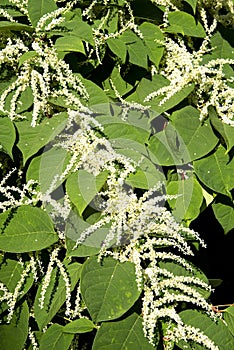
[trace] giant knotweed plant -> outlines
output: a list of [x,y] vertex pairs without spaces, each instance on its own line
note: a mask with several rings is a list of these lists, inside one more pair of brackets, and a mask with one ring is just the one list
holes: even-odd
[[233,186],[231,174],[234,169],[232,157],[233,137],[233,53],[229,29],[232,20],[233,2],[219,2],[210,10],[208,1],[144,1],[144,6],[138,1],[116,0],[73,1],[49,0],[1,0],[0,5],[0,155],[1,159],[0,204],[0,346],[5,350],[38,349],[114,349],[230,349],[234,346],[232,307],[226,309],[222,318],[212,304],[212,284],[196,265],[197,251],[207,247],[203,239],[190,225],[209,205],[226,233],[233,229]]

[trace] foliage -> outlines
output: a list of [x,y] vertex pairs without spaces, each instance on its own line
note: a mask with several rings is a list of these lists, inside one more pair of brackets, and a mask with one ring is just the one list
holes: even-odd
[[0,70],[0,146],[1,150],[0,215],[0,296],[1,304],[0,345],[5,350],[38,349],[159,349],[215,349],[228,350],[234,347],[234,306],[227,307],[222,314],[212,304],[212,289],[206,276],[193,264],[191,257],[206,244],[190,226],[207,207],[211,207],[225,234],[230,234],[234,223],[232,174],[234,170],[233,151],[234,140],[233,99],[233,54],[231,28],[233,21],[233,1],[186,0],[95,0],[91,1],[31,0],[1,0],[0,5]]

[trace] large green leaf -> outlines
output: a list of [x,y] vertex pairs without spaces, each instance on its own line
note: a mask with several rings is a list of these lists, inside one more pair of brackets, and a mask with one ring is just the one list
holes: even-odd
[[164,49],[163,44],[164,40],[164,36],[162,32],[159,27],[153,24],[148,22],[145,22],[139,26],[140,31],[142,32],[145,44],[147,49],[147,53],[149,57],[149,58],[158,68],[161,59],[163,55]]
[[209,153],[217,144],[218,140],[208,122],[203,123],[199,120],[200,114],[197,109],[196,109],[191,106],[187,106],[173,113],[171,117],[172,123],[179,136],[179,142],[184,142],[184,155],[182,151],[181,157],[185,160],[188,152],[190,159],[186,159],[189,161],[200,158],[205,155]]
[[[61,275],[57,278],[58,269],[55,267],[52,272],[50,282],[45,294],[44,305],[43,309],[41,309],[39,303],[41,295],[42,288],[42,284],[39,285],[35,299],[34,306],[35,319],[36,319],[39,329],[42,330],[53,318],[64,303],[66,299],[66,287],[64,279]],[[71,287],[71,291],[74,289],[80,277],[80,272],[81,264],[77,263],[73,263],[67,266],[67,272],[70,279]]]
[[75,173],[71,174],[68,178],[66,182],[66,189],[70,199],[75,205],[80,215],[82,215],[83,211],[100,190],[106,181],[108,174],[106,171],[101,173],[96,177],[92,174],[84,170],[80,170]]
[[196,23],[196,22],[195,18],[191,15],[185,12],[181,11],[172,11],[174,12],[169,12],[168,17],[168,18],[170,25],[165,30],[166,32],[175,33],[180,33],[187,36],[198,37],[204,38],[206,35],[206,33],[200,22]]
[[128,29],[118,38],[126,45],[129,55],[129,59],[130,63],[134,64],[147,69],[148,65],[147,58],[147,51],[145,46],[144,45],[142,40],[132,31]]
[[201,181],[209,188],[216,192],[226,195],[230,196],[230,191],[233,187],[233,182],[234,162],[232,159],[229,163],[229,157],[226,153],[226,150],[220,145],[216,151],[210,155],[206,157],[199,160],[194,161],[194,166],[195,172]]
[[52,324],[42,336],[40,340],[40,350],[49,350],[47,349],[54,350],[68,350],[70,346],[74,336],[74,334],[64,333],[63,330],[63,326],[60,325],[56,323]]
[[57,8],[56,4],[54,0],[28,0],[28,12],[29,18],[31,22],[33,27],[35,27],[42,16],[53,11],[57,9]]
[[59,115],[55,116],[51,119],[45,120],[40,124],[34,127],[31,127],[31,122],[26,120],[24,121],[16,122],[15,125],[17,128],[19,135],[19,140],[17,144],[23,155],[24,164],[31,156],[35,154],[44,146],[49,142],[53,140],[64,128],[66,124],[66,119],[67,113],[60,113]]
[[58,237],[54,230],[52,222],[50,218],[45,211],[39,208],[28,206],[22,206],[14,210],[10,209],[0,215],[0,227],[2,231],[0,238],[0,249],[7,252],[15,252],[20,253],[40,250],[48,247],[57,241]]
[[[10,259],[6,259],[0,262],[0,282],[2,282],[7,288],[11,293],[14,293],[16,287],[21,278],[23,272],[26,267],[26,264],[22,266],[22,263],[20,263],[15,260]],[[25,279],[24,283],[20,291],[20,293],[18,299],[22,298],[28,291],[31,287],[34,281],[32,273],[30,272]],[[8,307],[7,303],[1,303],[0,308],[1,311],[5,311]]]
[[223,229],[225,234],[226,234],[234,228],[234,205],[233,207],[232,203],[229,203],[215,202],[217,203],[213,203],[212,206],[216,219],[218,220],[221,225]]
[[0,151],[6,152],[11,158],[12,156],[12,149],[15,142],[16,136],[15,129],[13,124],[9,118],[5,117],[4,118],[0,117]]
[[177,220],[181,221],[182,220],[187,221],[189,224],[193,220],[198,216],[200,212],[200,208],[203,201],[203,195],[201,186],[198,182],[193,176],[188,179],[184,179],[177,181],[170,181],[167,186],[167,194],[172,195],[177,195],[177,198],[168,200],[169,205],[173,210],[173,214]]
[[142,317],[134,313],[128,317],[122,320],[113,322],[104,322],[99,329],[94,340],[92,350],[136,350],[140,349],[148,350],[152,350],[155,348],[151,345],[150,345],[144,335],[142,325]]
[[97,263],[97,257],[91,257],[83,265],[81,276],[81,293],[93,320],[95,322],[105,321],[115,319],[121,316],[128,311],[138,298],[141,292],[137,288],[134,264],[129,262],[121,263],[109,257],[103,259],[102,263]]
[[29,311],[28,307],[27,302],[25,302],[17,308],[14,312],[13,317],[10,324],[0,324],[0,344],[2,350],[21,350],[24,348],[24,344],[27,338],[28,334],[28,329]]
[[[185,310],[180,313],[180,317],[182,318],[183,322],[194,327],[199,329],[215,343],[219,350],[225,350],[234,348],[234,338],[225,324],[222,319],[217,319],[216,322],[209,317],[209,316],[204,313],[200,312],[196,310]],[[190,349],[197,350],[204,350],[204,347],[194,343],[192,343]],[[188,349],[188,342],[180,341],[177,345],[182,349]]]

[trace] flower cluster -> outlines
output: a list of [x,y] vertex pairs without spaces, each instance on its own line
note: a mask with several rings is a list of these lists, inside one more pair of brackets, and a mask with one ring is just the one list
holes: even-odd
[[158,96],[162,97],[160,104],[161,106],[174,95],[185,87],[194,84],[195,88],[193,98],[200,113],[201,120],[205,119],[208,115],[208,110],[209,106],[214,106],[220,118],[227,124],[234,125],[233,116],[234,108],[233,110],[234,91],[232,85],[233,77],[227,76],[228,66],[233,64],[234,60],[230,58],[223,59],[219,58],[211,59],[204,64],[205,54],[210,53],[209,43],[213,32],[217,23],[215,19],[210,29],[208,26],[205,12],[201,11],[207,33],[206,37],[198,50],[190,51],[180,37],[176,40],[169,37],[165,38],[164,44],[166,51],[159,73],[169,80],[170,84],[159,89],[151,93],[145,98],[145,103]]

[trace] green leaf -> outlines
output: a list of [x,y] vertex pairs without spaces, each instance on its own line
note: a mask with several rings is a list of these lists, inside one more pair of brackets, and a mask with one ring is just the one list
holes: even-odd
[[196,22],[195,18],[191,15],[185,12],[181,11],[172,11],[174,12],[169,12],[168,17],[168,18],[170,25],[165,30],[166,32],[175,33],[180,33],[187,36],[198,37],[204,38],[206,35],[206,33],[200,22],[196,23]]
[[196,10],[197,0],[185,0],[185,2],[187,2],[192,8],[195,15]]
[[19,31],[27,31],[32,32],[33,30],[34,29],[30,26],[24,24],[12,22],[6,21],[0,21],[0,31],[8,30]]
[[[16,111],[17,113],[21,113],[28,110],[32,105],[33,103],[33,96],[32,92],[31,87],[25,87],[27,88],[23,91],[22,91],[17,100],[16,105]],[[4,108],[9,111],[11,110],[11,103],[12,99],[15,94],[15,91],[11,91],[7,96],[5,101],[5,105]]]
[[[218,140],[208,122],[201,123],[200,119],[199,121],[200,114],[197,109],[196,109],[191,106],[187,106],[174,112],[171,116],[172,123],[179,136],[179,142],[184,144],[180,149],[184,148],[184,152],[181,152],[181,158],[185,159],[189,161],[200,158],[205,155],[209,153],[217,144]],[[186,159],[188,152],[189,154],[189,159]]]
[[84,333],[91,332],[95,327],[95,326],[91,320],[84,318],[80,318],[69,323],[63,328],[63,332],[68,333],[74,334],[79,333]]
[[142,317],[134,313],[128,317],[120,321],[110,322],[104,322],[98,330],[93,344],[92,350],[132,350],[141,349],[148,350],[152,350],[155,348],[151,345],[150,345],[144,335],[142,325]]
[[[44,307],[42,310],[39,305],[39,300],[41,296],[42,284],[39,285],[35,299],[34,306],[35,319],[36,319],[39,329],[42,330],[53,318],[64,303],[66,299],[66,287],[64,279],[61,275],[57,278],[58,269],[55,267],[52,272],[50,282],[45,294]],[[71,291],[74,289],[80,277],[81,264],[77,263],[73,263],[67,266],[67,272],[69,276],[71,285]]]
[[232,175],[234,171],[234,162],[232,159],[229,163],[229,158],[224,148],[220,145],[216,151],[210,155],[206,157],[199,160],[194,161],[194,169],[196,174],[203,183],[209,188],[216,192],[226,195],[230,196],[230,191],[233,187],[233,177]]
[[97,263],[97,257],[91,257],[83,265],[81,276],[81,293],[93,321],[96,322],[111,320],[118,318],[128,311],[138,298],[141,291],[138,290],[136,282],[135,268],[133,264],[129,262],[121,263],[120,262],[108,257],[103,259],[102,263]]
[[143,35],[145,45],[146,45],[148,55],[150,60],[158,67],[160,62],[163,55],[164,49],[163,44],[164,40],[164,36],[162,32],[159,27],[153,24],[148,22],[145,22],[139,26],[139,28]]
[[229,203],[228,203],[217,202],[212,204],[212,207],[216,218],[219,222],[223,229],[225,234],[226,234],[234,228],[234,209],[233,205],[229,205]]
[[[121,142],[121,139],[128,140],[131,142],[131,140],[135,141],[140,144],[144,145],[147,141],[149,137],[150,133],[148,130],[142,128],[126,122],[124,122],[120,119],[116,117],[102,117],[102,116],[97,118],[97,119],[102,125],[104,129],[104,133],[107,137],[108,139],[113,141],[113,139],[115,143]],[[118,148],[122,147],[119,144]]]
[[8,117],[0,117],[0,151],[2,151],[6,153],[12,158],[12,149],[15,142],[16,136],[14,125]]
[[212,47],[212,50],[210,54],[204,56],[205,61],[207,58],[212,59],[220,58],[221,59],[232,59],[233,57],[234,50],[227,40],[223,39],[223,38],[219,32],[217,31],[211,38],[210,42]]
[[79,75],[79,77],[83,83],[86,89],[89,96],[88,103],[87,103],[90,108],[91,106],[92,111],[103,114],[109,113],[109,99],[103,90],[96,84],[90,80],[86,79],[85,79]]
[[67,350],[69,349],[74,336],[74,334],[64,333],[63,330],[63,326],[60,325],[55,323],[55,324],[51,325],[47,330],[42,336],[40,340],[40,350],[49,350],[47,349],[54,350]]
[[94,45],[93,35],[92,28],[89,24],[79,19],[76,15],[73,19],[62,23],[62,26],[66,27],[69,31],[70,30],[71,35],[73,35],[79,38],[84,41],[86,41],[92,45]]
[[226,308],[223,313],[224,319],[227,324],[229,330],[232,334],[234,337],[234,306],[229,306],[231,307]]
[[36,27],[38,22],[42,16],[46,14],[56,10],[57,8],[56,4],[54,0],[28,0],[28,15],[33,27]]
[[31,127],[31,122],[27,120],[14,123],[18,131],[19,135],[19,140],[17,144],[18,147],[21,151],[23,155],[23,159],[24,165],[31,156],[35,154],[44,146],[49,142],[53,140],[64,128],[66,124],[67,114],[65,113],[60,113],[52,118],[41,121],[43,122],[35,127]]
[[14,312],[13,317],[10,324],[1,324],[0,327],[0,339],[1,349],[8,350],[22,350],[23,348],[28,335],[28,329],[29,311],[28,307],[27,302],[25,302],[17,308]]
[[146,69],[147,69],[148,65],[147,58],[146,48],[142,41],[135,33],[128,29],[119,37],[119,40],[123,41],[127,48],[127,50],[129,54],[129,59],[130,63],[137,65]]
[[[204,313],[200,312],[196,310],[185,310],[179,314],[183,321],[185,323],[201,330],[206,335],[215,343],[219,350],[225,350],[234,348],[234,339],[232,335],[229,331],[228,328],[220,318],[217,318],[216,322],[209,317],[209,316]],[[198,350],[202,350],[205,348],[202,346],[197,345],[199,344],[192,343],[191,349]],[[188,343],[181,341],[177,345],[182,349],[188,349]]]
[[[0,280],[7,288],[11,293],[14,293],[17,283],[18,283],[27,264],[23,265],[15,260],[8,259],[4,259],[0,264]],[[29,273],[26,278],[19,295],[18,300],[24,296],[28,291],[31,287],[34,281],[32,273]],[[1,303],[0,308],[1,311],[4,311],[8,309],[8,307],[7,303]]]
[[120,57],[121,61],[124,63],[125,63],[127,51],[125,43],[121,40],[117,38],[110,38],[106,41],[107,43],[107,44],[110,49],[116,56]]
[[227,146],[227,152],[229,152],[232,148],[234,145],[234,130],[233,126],[223,123],[218,117],[218,116],[214,109],[210,109],[209,114],[209,115],[211,122],[212,125],[216,130],[223,138]]
[[64,35],[64,36],[57,39],[55,43],[55,48],[58,50],[56,51],[73,52],[80,52],[84,54],[86,54],[82,40],[74,35]]
[[44,193],[49,190],[50,187],[53,181],[54,184],[54,189],[58,187],[65,180],[62,178],[60,178],[66,168],[66,167],[69,162],[70,156],[65,149],[61,148],[52,147],[51,149],[45,152],[40,156],[33,159],[30,164],[27,171],[26,176],[27,181],[31,179],[38,182],[40,191]]
[[75,173],[71,174],[68,178],[66,182],[66,189],[70,199],[76,207],[81,216],[84,210],[91,201],[96,195],[105,183],[107,179],[108,174],[106,171],[101,173],[96,177],[92,174],[84,170],[80,170]]
[[58,239],[58,237],[54,230],[52,222],[50,218],[45,211],[39,208],[27,206],[22,206],[15,209],[10,209],[0,215],[0,227],[2,232],[0,235],[0,249],[7,252],[21,253],[40,250],[46,248],[55,243]]
[[116,98],[116,93],[113,88],[113,86],[110,81],[110,78],[112,82],[117,89],[120,96],[122,96],[128,93],[132,90],[132,85],[126,82],[122,77],[118,68],[114,67],[111,74],[108,78],[108,79],[103,82],[103,86],[108,96],[115,100]]
[[38,53],[35,51],[29,51],[25,52],[20,56],[18,66],[20,68],[24,62],[28,61],[29,60],[33,59],[38,56]]
[[175,128],[170,122],[163,131],[157,133],[150,138],[148,148],[151,160],[156,164],[163,166],[174,165],[179,165],[188,163],[190,159],[190,156],[182,139],[180,137],[178,143],[178,135]]
[[190,177],[189,179],[185,179],[177,181],[172,181],[168,183],[167,188],[167,194],[171,195],[175,195],[179,196],[175,199],[169,199],[168,202],[170,206],[173,210],[173,214],[178,221],[184,220],[189,223],[193,220],[198,216],[200,212],[200,208],[203,201],[203,195],[201,186],[198,182],[194,177]]

